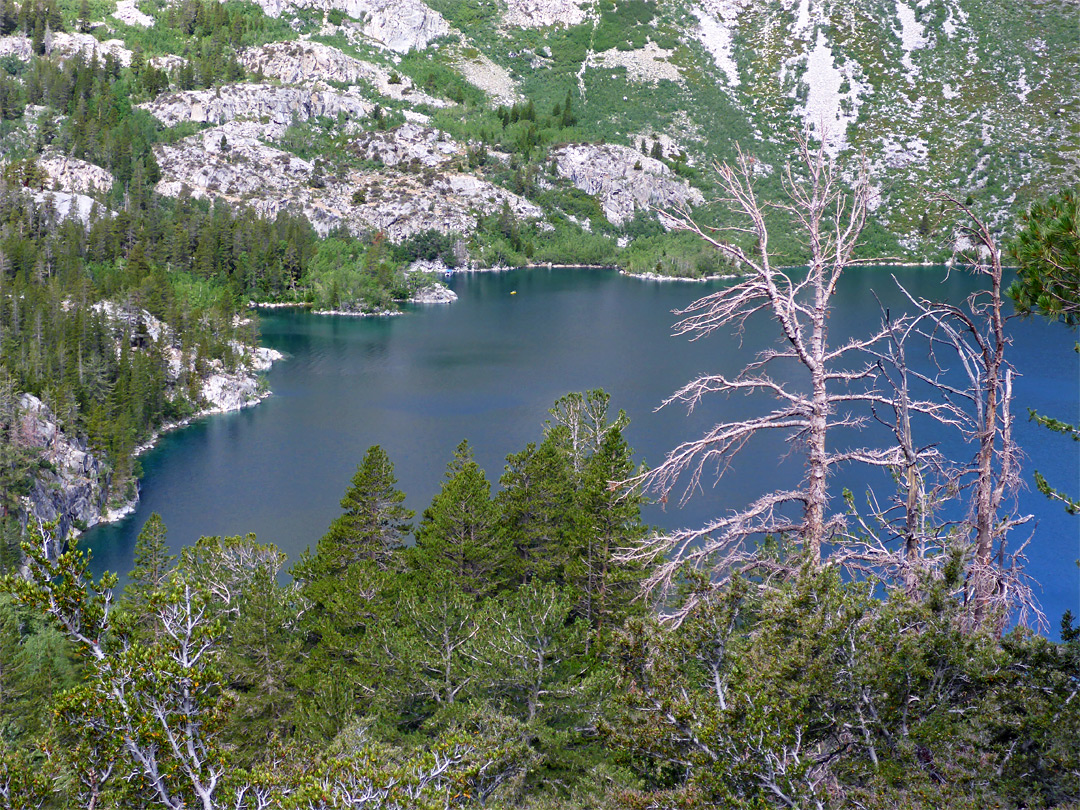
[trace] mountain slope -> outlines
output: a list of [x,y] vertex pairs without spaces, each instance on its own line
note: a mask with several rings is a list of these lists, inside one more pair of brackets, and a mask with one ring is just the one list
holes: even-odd
[[[935,250],[933,193],[971,194],[976,208],[1003,227],[1035,197],[1077,182],[1080,157],[1080,66],[1075,3],[1035,2],[1005,6],[985,0],[830,2],[826,0],[582,0],[479,2],[457,0],[261,0],[258,8],[230,2],[216,17],[194,0],[173,5],[162,2],[123,3],[89,33],[55,32],[46,44],[31,28],[0,39],[12,83],[24,84],[36,51],[61,66],[83,53],[129,66],[142,81],[143,106],[167,127],[217,125],[236,119],[263,125],[258,139],[306,158],[312,185],[327,169],[344,185],[345,198],[365,191],[347,180],[359,170],[381,174],[416,210],[433,204],[388,169],[350,158],[348,143],[365,130],[391,130],[407,121],[458,140],[464,160],[456,167],[539,203],[546,213],[535,219],[540,230],[585,220],[547,149],[562,142],[605,142],[631,146],[663,161],[710,197],[710,161],[732,159],[740,148],[761,160],[765,196],[782,194],[778,174],[800,132],[826,139],[835,154],[869,161],[880,196],[876,215],[892,250],[908,249],[914,257]],[[214,173],[216,150],[193,155],[190,140],[175,164],[159,149],[167,178],[157,191],[174,194],[188,175]],[[271,215],[281,207],[312,214],[303,194],[281,196],[278,184],[251,176],[245,200]],[[482,226],[475,213],[491,210],[466,199],[430,226],[465,237]],[[392,211],[363,216],[334,215],[357,234],[401,218]],[[622,224],[596,221],[602,233],[631,239]],[[484,236],[471,240],[474,259],[491,259]],[[201,51],[182,35],[202,29]],[[404,239],[417,230],[398,226],[391,239]],[[484,164],[465,155],[483,145]],[[491,192],[483,198],[497,207],[503,195]],[[207,50],[217,48],[216,65],[208,66]],[[274,203],[258,201],[260,183]],[[705,219],[723,220],[723,212],[702,212]],[[570,102],[573,116],[554,111]],[[614,174],[626,175],[633,167],[618,165]]]

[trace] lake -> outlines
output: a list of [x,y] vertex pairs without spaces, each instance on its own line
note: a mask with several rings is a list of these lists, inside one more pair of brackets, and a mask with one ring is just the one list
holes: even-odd
[[[776,329],[762,317],[749,322],[743,341],[721,334],[697,342],[671,337],[673,312],[721,284],[646,282],[602,270],[531,269],[488,274],[456,274],[449,284],[461,298],[454,304],[417,307],[401,318],[361,318],[313,315],[291,309],[262,313],[263,343],[288,355],[266,375],[274,396],[243,412],[212,416],[165,436],[143,459],[142,499],[137,511],[122,521],[87,533],[95,570],[129,571],[137,533],[152,511],[163,515],[174,552],[204,535],[256,534],[261,541],[276,544],[293,559],[316,542],[339,511],[338,502],[367,447],[379,443],[389,453],[409,506],[420,514],[437,490],[456,444],[467,437],[493,484],[502,472],[505,456],[540,438],[548,407],[566,392],[603,387],[632,420],[626,434],[639,459],[655,466],[678,441],[698,436],[717,421],[762,410],[762,400],[712,398],[690,416],[677,406],[655,411],[665,397],[700,372],[735,373],[755,352],[775,341]],[[1052,323],[1013,320],[1011,358],[1021,376],[1015,385],[1016,435],[1027,454],[1025,480],[1035,468],[1074,496],[1080,487],[1080,457],[1076,443],[1027,422],[1028,407],[1074,422],[1080,421],[1080,365],[1072,349],[1076,333]],[[881,320],[875,293],[895,314],[906,307],[890,275],[894,273],[916,295],[959,303],[976,285],[972,277],[938,268],[868,268],[848,272],[835,296],[830,337],[835,346],[845,335],[868,334]],[[1043,586],[1040,597],[1055,636],[1061,612],[1080,609],[1080,518],[1070,516],[1028,486],[1019,508],[1038,517],[1028,570]],[[686,506],[648,507],[646,520],[661,527],[693,526],[800,476],[800,459],[780,460],[788,447],[779,439],[754,445],[720,485],[696,496]],[[858,493],[868,479],[865,470],[839,474],[834,491],[844,484]],[[948,453],[975,454],[950,435],[940,439]]]

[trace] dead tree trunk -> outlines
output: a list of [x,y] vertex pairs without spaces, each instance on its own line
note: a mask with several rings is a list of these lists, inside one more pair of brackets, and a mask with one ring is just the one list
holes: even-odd
[[[623,557],[662,559],[645,586],[667,594],[687,561],[723,579],[732,568],[751,568],[765,577],[791,574],[791,565],[767,559],[746,547],[750,538],[771,534],[795,539],[810,565],[821,565],[822,550],[843,519],[830,513],[828,481],[833,466],[853,459],[883,463],[883,454],[865,450],[831,451],[826,443],[833,427],[862,425],[866,417],[848,414],[847,403],[866,403],[875,370],[864,353],[881,335],[831,348],[828,338],[830,300],[845,269],[854,263],[853,254],[867,217],[870,186],[862,165],[846,191],[839,170],[824,148],[802,141],[798,168],[788,167],[784,180],[790,201],[776,207],[788,214],[804,237],[811,257],[805,277],[800,278],[772,265],[764,205],[754,193],[755,161],[741,154],[737,167],[718,166],[724,201],[748,223],[728,230],[754,238],[757,246],[751,253],[721,237],[719,230],[700,227],[686,212],[664,213],[670,226],[695,232],[748,274],[740,283],[700,299],[683,311],[674,332],[698,339],[726,326],[740,333],[748,317],[762,311],[771,317],[780,331],[780,346],[763,351],[734,378],[708,374],[687,384],[664,403],[684,402],[692,411],[707,393],[768,393],[778,404],[771,413],[737,422],[720,423],[701,438],[681,444],[641,480],[663,500],[678,487],[683,501],[700,486],[704,472],[714,466],[720,478],[749,441],[768,431],[782,431],[805,450],[805,475],[797,490],[769,492],[744,509],[699,528],[656,537]],[[774,378],[769,369],[777,361],[795,361],[804,371],[802,386]],[[791,505],[802,506],[799,520],[787,515]],[[854,356],[854,367],[844,366]]]
[[1010,341],[1005,331],[1002,256],[997,240],[987,225],[959,200],[947,195],[941,198],[959,210],[966,221],[960,228],[955,251],[973,271],[987,278],[990,288],[970,296],[965,307],[924,305],[924,310],[932,313],[937,339],[957,353],[969,381],[963,395],[971,412],[968,431],[978,447],[971,473],[959,475],[958,485],[972,487],[969,522],[971,548],[964,594],[972,626],[981,626],[991,619],[1001,631],[1011,609],[1018,608],[1022,620],[1032,613],[1041,622],[1041,616],[1020,565],[1026,542],[1010,553],[1005,542],[1010,530],[1031,518],[1006,511],[1006,501],[1018,491],[1020,452],[1013,439],[1011,406],[1013,370],[1004,355]]

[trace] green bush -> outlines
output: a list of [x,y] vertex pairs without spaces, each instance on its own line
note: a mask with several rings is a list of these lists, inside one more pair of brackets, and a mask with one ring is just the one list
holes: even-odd
[[616,242],[608,236],[586,232],[568,227],[557,228],[553,234],[547,234],[537,241],[537,248],[532,260],[537,263],[596,265],[614,265],[619,252]]
[[[731,268],[723,261],[720,253],[700,239],[695,233],[681,232],[662,232],[658,234],[636,238],[619,256],[619,266],[633,273],[652,273],[681,277],[694,278],[731,272]],[[633,230],[645,233],[654,229],[637,219],[631,223]]]
[[433,229],[425,231],[415,234],[403,242],[392,247],[391,252],[395,260],[405,264],[418,260],[431,261],[441,260],[446,265],[452,268],[456,266],[457,262],[453,246],[459,237],[445,234]]

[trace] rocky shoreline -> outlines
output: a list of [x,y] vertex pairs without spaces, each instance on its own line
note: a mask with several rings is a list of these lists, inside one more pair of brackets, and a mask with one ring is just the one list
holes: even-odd
[[634,273],[620,269],[618,274],[628,277],[644,281],[665,282],[685,282],[698,283],[746,277],[744,273],[719,274],[697,277],[673,276],[664,275],[652,272],[638,273]]
[[[30,492],[23,500],[25,512],[41,522],[58,521],[59,537],[76,536],[97,525],[116,522],[134,511],[139,501],[138,481],[133,482],[134,493],[119,497],[111,493],[112,473],[105,461],[92,452],[83,438],[66,434],[53,413],[41,400],[30,394],[23,394],[19,401],[19,432],[25,447],[38,449],[49,466],[36,476]],[[249,366],[230,373],[218,367],[203,381],[203,400],[208,404],[189,417],[159,426],[147,440],[134,449],[131,457],[136,458],[152,449],[164,434],[191,424],[205,416],[236,411],[257,404],[271,394],[256,375],[285,357],[278,351],[263,347],[245,347]]]

